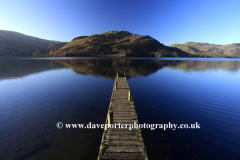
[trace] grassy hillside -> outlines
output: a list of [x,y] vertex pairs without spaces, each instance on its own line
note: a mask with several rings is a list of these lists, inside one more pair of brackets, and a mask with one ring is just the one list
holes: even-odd
[[0,30],[0,55],[23,55],[32,54],[34,51],[42,49],[47,49],[48,47],[57,43],[61,43],[58,41],[54,41],[46,40],[30,36],[25,35],[17,32],[10,31]]
[[169,46],[171,47],[175,47],[180,49],[184,51],[192,54],[197,56],[210,57],[240,57],[240,43],[236,43],[227,45],[218,45],[206,43],[188,42],[184,44],[176,44]]
[[105,33],[100,34],[96,34],[89,36],[82,36],[75,38],[70,42],[58,50],[51,53],[49,56],[98,56],[119,57],[188,57],[193,55],[187,53],[176,48],[171,48],[162,44],[149,36],[143,36],[135,34],[125,31],[110,31]]

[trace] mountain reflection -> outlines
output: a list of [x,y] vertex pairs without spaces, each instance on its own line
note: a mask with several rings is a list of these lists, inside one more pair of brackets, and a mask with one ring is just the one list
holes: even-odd
[[66,67],[60,64],[54,64],[49,60],[45,60],[27,59],[23,59],[18,58],[14,59],[0,59],[0,80],[5,79],[9,79],[20,78],[25,77],[30,75],[39,73],[50,70],[55,70],[59,69],[66,68]]
[[147,76],[155,72],[168,64],[168,62],[166,61],[152,60],[129,59],[87,59],[83,60],[52,60],[53,63],[58,64],[62,64],[67,67],[70,68],[76,72],[82,74],[91,74],[91,75],[104,77],[109,79],[113,79],[116,77],[116,73],[117,73],[121,76],[125,73],[127,77],[146,76]]
[[53,63],[57,64],[61,64],[73,70],[77,73],[84,74],[90,74],[95,76],[99,76],[111,79],[114,79],[118,72],[120,76],[125,73],[127,77],[147,76],[154,73],[160,69],[165,68],[163,67],[168,67],[172,69],[180,69],[186,71],[197,71],[212,70],[219,69],[229,71],[236,71],[240,69],[240,65],[239,61],[203,61],[181,60],[163,60],[141,59],[84,59],[69,59],[67,60],[52,60]]
[[240,69],[240,65],[239,61],[225,61],[227,60],[219,61],[209,61],[209,58],[207,61],[189,60],[178,60],[140,59],[10,59],[6,60],[0,59],[0,79],[6,79],[17,78],[27,76],[33,74],[40,73],[49,70],[53,70],[67,68],[71,69],[77,73],[85,75],[88,74],[102,77],[110,79],[114,79],[117,72],[121,76],[125,73],[128,78],[140,76],[147,76],[154,73],[160,69],[167,67],[174,69],[179,69],[185,71],[196,71],[215,70],[217,69],[229,71],[236,71]]
[[214,70],[219,69],[229,71],[236,71],[240,69],[240,65],[239,61],[180,61],[182,62],[177,64],[179,65],[171,65],[169,66],[173,69],[181,69],[185,71],[199,71],[210,70]]

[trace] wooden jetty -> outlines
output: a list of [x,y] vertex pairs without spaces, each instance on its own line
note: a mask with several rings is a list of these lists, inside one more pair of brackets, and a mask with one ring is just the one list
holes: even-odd
[[[129,128],[123,128],[105,128],[103,134],[98,157],[98,160],[104,159],[109,160],[148,160],[148,158],[143,139],[140,129],[132,127],[130,131]],[[116,77],[112,94],[110,101],[109,109],[107,115],[106,124],[110,125],[113,124],[134,124],[134,122],[138,125],[138,120],[136,112],[129,87],[126,77],[118,77],[118,72]]]

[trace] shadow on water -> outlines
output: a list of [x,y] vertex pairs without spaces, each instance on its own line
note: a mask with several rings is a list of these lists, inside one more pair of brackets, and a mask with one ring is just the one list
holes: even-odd
[[[49,148],[52,142],[48,143],[49,142],[42,142],[44,143],[35,146],[36,149],[25,155],[17,159],[18,160],[23,160],[34,154],[35,154],[40,151],[45,149]],[[16,152],[20,152],[22,149],[21,148],[16,151]]]

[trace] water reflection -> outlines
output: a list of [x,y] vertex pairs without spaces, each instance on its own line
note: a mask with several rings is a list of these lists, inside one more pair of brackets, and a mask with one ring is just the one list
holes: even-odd
[[180,63],[172,65],[169,66],[173,69],[181,69],[185,71],[199,71],[210,70],[214,70],[219,69],[229,71],[236,71],[240,69],[240,65],[239,61],[180,61]]
[[55,64],[53,63],[49,60],[40,60],[26,59],[22,59],[18,58],[20,59],[0,59],[0,80],[3,79],[12,79],[24,77],[33,74],[35,74],[50,70],[55,70],[59,69],[66,68],[66,67],[60,64]]
[[169,67],[172,69],[179,69],[185,71],[196,71],[215,70],[217,69],[229,71],[236,71],[240,69],[240,61],[205,61],[183,60],[164,60],[142,59],[64,59],[41,59],[43,60],[35,59],[9,59],[7,60],[0,60],[0,79],[8,79],[22,77],[42,72],[49,70],[54,70],[66,68],[70,68],[75,72],[84,75],[88,74],[102,77],[110,79],[114,79],[117,72],[122,76],[124,72],[128,78],[140,76],[148,76],[165,67]]
[[154,60],[134,59],[95,59],[91,60],[52,60],[52,63],[58,64],[62,64],[67,67],[70,68],[76,72],[82,74],[89,74],[97,76],[106,77],[104,78],[114,79],[117,72],[121,75],[126,72],[127,77],[147,76],[154,73],[160,69],[167,66],[173,69],[180,69],[186,71],[200,71],[216,69],[220,69],[230,71],[236,71],[240,69],[240,65],[239,61],[192,61],[168,60],[170,61],[162,60]]
[[[0,156],[1,160],[10,159],[96,159],[103,131],[99,129],[94,130],[66,129],[59,130],[54,126],[57,122],[86,124],[90,122],[100,124],[105,122],[110,97],[116,72],[120,74],[126,73],[132,90],[140,123],[166,123],[170,121],[174,123],[191,123],[197,121],[204,127],[200,130],[172,131],[157,131],[143,130],[144,139],[150,159],[218,159],[231,155],[231,159],[237,156],[237,150],[239,142],[239,108],[239,77],[228,73],[238,71],[240,67],[239,61],[210,61],[181,60],[177,59],[169,60],[143,59],[21,59],[0,60],[0,145]],[[215,72],[211,70],[223,70],[226,76],[222,76],[222,72]],[[209,75],[202,74],[198,71],[209,71]],[[146,78],[131,78],[139,76],[149,76]],[[179,73],[176,69],[184,71]],[[226,126],[233,129],[226,129]]]

